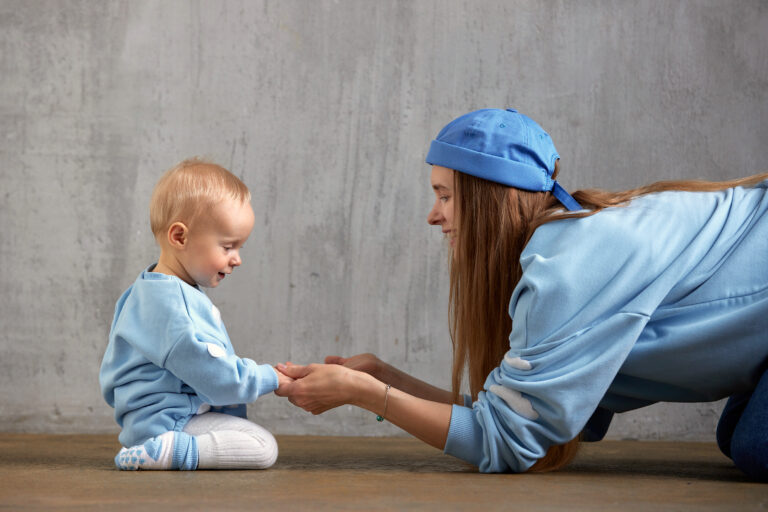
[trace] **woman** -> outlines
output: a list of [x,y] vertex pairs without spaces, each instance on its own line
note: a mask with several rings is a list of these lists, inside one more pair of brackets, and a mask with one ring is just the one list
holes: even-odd
[[[427,156],[436,200],[427,220],[448,235],[452,249],[450,296],[453,357],[452,392],[441,390],[397,370],[369,353],[349,358],[328,357],[325,365],[279,365],[280,370],[296,380],[276,392],[316,415],[345,403],[366,408],[432,445],[478,466],[482,472],[549,470],[562,467],[574,457],[579,439],[600,440],[614,414],[662,401],[711,401],[732,395],[716,432],[720,448],[754,479],[768,480],[768,379],[765,375],[768,341],[768,174],[722,183],[700,182],[668,182],[617,193],[589,189],[569,195],[556,181],[559,157],[548,134],[531,119],[513,110],[484,109],[460,116],[440,131]],[[465,369],[471,395],[460,397],[459,391]]]

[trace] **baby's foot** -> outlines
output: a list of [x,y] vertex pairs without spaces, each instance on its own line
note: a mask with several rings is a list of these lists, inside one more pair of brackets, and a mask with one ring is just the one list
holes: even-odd
[[174,432],[170,431],[150,439],[143,444],[121,449],[115,458],[115,463],[118,469],[125,470],[166,470],[171,467],[173,455],[174,436]]

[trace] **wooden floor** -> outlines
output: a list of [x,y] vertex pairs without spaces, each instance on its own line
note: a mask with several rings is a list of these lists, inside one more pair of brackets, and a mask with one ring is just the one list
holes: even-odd
[[111,461],[119,446],[114,436],[0,434],[0,510],[282,510],[292,512],[306,510],[499,510],[547,511],[718,510],[736,511],[763,510],[768,506],[768,484],[749,483],[713,445],[706,443],[610,442],[586,445],[570,469],[551,474],[523,475],[478,474],[472,467],[409,438],[366,438],[279,436],[280,455],[276,466],[266,471],[118,472]]

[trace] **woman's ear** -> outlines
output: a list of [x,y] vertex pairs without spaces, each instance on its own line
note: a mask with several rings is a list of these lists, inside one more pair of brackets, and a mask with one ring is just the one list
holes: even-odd
[[167,233],[168,241],[171,247],[182,250],[186,247],[186,243],[188,239],[188,229],[186,225],[180,222],[174,222],[169,228]]

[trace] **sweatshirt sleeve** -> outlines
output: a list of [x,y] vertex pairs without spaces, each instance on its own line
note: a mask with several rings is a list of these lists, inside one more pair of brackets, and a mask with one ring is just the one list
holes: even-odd
[[148,279],[134,287],[132,305],[120,330],[120,335],[154,365],[166,369],[191,388],[207,403],[213,406],[249,403],[278,387],[278,378],[275,370],[269,364],[258,364],[249,358],[240,358],[235,354],[217,310],[201,292],[173,280],[161,279]]
[[221,340],[210,336],[198,336],[181,337],[171,350],[165,363],[165,367],[195,391],[205,402],[215,406],[253,402],[259,397],[278,388],[278,378],[275,370],[269,364],[259,364],[250,359],[238,357],[231,349],[227,350]]
[[183,295],[187,310],[186,328],[180,331],[164,362],[165,367],[195,391],[205,402],[215,406],[253,402],[259,397],[278,388],[278,379],[276,371],[268,364],[259,364],[251,359],[238,357],[230,342],[218,310],[200,291],[188,289]]
[[[601,237],[583,223],[564,221],[538,229],[522,256],[523,275],[510,300],[509,312],[513,321],[509,350],[500,365],[491,372],[472,408],[454,405],[445,451],[478,466],[481,472],[523,472],[544,456],[551,445],[566,443],[576,437],[592,415],[648,321],[648,315],[635,306],[645,301],[652,279],[640,277],[652,275],[660,269],[650,268],[663,262],[653,263],[637,236],[623,236],[609,225]],[[589,247],[572,243],[579,238],[592,240]],[[651,294],[664,293],[657,286]]]

